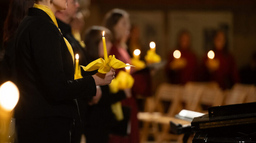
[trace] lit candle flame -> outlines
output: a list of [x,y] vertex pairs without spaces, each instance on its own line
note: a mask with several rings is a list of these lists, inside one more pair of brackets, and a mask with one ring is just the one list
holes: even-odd
[[207,55],[209,59],[214,59],[215,55],[215,54],[211,49],[207,54]]
[[79,58],[79,54],[76,54],[75,57],[76,60],[80,59]]
[[133,53],[134,53],[135,56],[139,56],[141,52],[139,49],[135,49]]
[[150,49],[154,50],[156,46],[155,42],[151,41],[149,45],[150,47]]
[[4,110],[8,111],[12,111],[13,109],[16,105],[19,99],[19,91],[16,85],[10,81],[9,81],[5,82],[5,83],[1,85],[0,90],[0,105]]
[[181,52],[179,50],[175,50],[173,53],[173,55],[175,59],[179,59],[181,56]]
[[103,31],[102,34],[103,50],[104,52],[104,58],[107,62],[108,60],[108,56],[107,52],[106,41],[104,35],[105,37],[105,31]]
[[126,63],[127,66],[125,68],[126,72],[129,73],[130,73],[130,71],[131,67],[129,63]]

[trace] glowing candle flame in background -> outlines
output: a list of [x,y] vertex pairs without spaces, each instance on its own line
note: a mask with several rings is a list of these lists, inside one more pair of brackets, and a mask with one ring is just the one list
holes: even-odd
[[149,45],[151,50],[155,51],[156,44],[155,43],[155,42],[151,41]]
[[130,71],[131,67],[129,63],[127,63],[125,64],[129,66],[125,67],[126,72],[129,73],[130,73]]
[[139,59],[139,57],[141,53],[142,52],[138,49],[135,49],[133,53],[135,59]]
[[5,82],[5,83],[1,85],[0,90],[0,105],[4,110],[8,111],[12,111],[16,105],[19,99],[19,91],[16,85],[10,81],[9,81]]
[[181,56],[181,52],[179,50],[175,50],[173,53],[173,55],[175,59],[179,59]]
[[209,59],[214,59],[215,55],[215,54],[211,49],[207,54],[207,55]]

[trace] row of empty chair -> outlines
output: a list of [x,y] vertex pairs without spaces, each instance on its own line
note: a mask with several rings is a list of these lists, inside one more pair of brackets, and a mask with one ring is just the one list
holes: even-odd
[[169,133],[170,127],[170,121],[183,125],[191,123],[188,121],[176,119],[175,115],[183,109],[195,111],[203,113],[207,113],[208,108],[214,106],[226,105],[244,103],[252,102],[256,102],[256,87],[252,85],[235,84],[232,89],[223,91],[225,90],[220,89],[217,83],[213,82],[190,82],[185,85],[178,85],[166,83],[159,85],[156,91],[154,96],[146,98],[145,101],[144,111],[138,113],[138,119],[142,122],[141,135],[141,143],[147,142],[149,136],[152,136],[157,143],[160,143],[164,141],[173,141],[182,142],[182,135],[175,135]]

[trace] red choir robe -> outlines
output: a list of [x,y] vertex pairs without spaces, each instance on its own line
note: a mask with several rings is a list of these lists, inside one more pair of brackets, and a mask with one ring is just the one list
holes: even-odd
[[184,84],[188,82],[189,81],[195,81],[197,76],[197,60],[196,56],[192,51],[188,50],[180,50],[181,54],[181,58],[184,59],[186,63],[184,67],[179,69],[172,69],[170,65],[175,59],[174,59],[173,55],[173,51],[169,54],[166,66],[165,67],[165,72],[167,76],[168,80],[168,82],[175,84]]
[[[128,136],[124,136],[112,135],[111,134],[109,143],[139,143],[139,124],[137,116],[138,110],[137,104],[136,101],[136,97],[132,96],[133,97],[127,98],[121,101],[122,105],[122,106],[126,106],[130,107],[131,111],[130,120],[130,133]],[[124,62],[124,63],[128,63],[131,64],[130,59],[130,57],[126,49],[120,47],[119,49],[116,45],[113,45],[109,54],[111,55],[115,55],[116,58]],[[117,75],[120,70],[116,70],[116,73]],[[131,74],[133,71],[134,70],[131,70]],[[121,70],[125,70],[126,69],[121,69]],[[136,82],[136,79],[135,80]]]
[[201,73],[203,80],[209,81],[213,81],[217,82],[222,89],[227,89],[231,88],[234,84],[239,82],[239,75],[235,60],[234,61],[234,57],[229,53],[227,53],[223,51],[214,51],[215,53],[215,59],[219,61],[219,66],[216,70],[212,71],[207,68],[206,63],[208,59],[206,55],[203,59],[202,71],[203,70]]

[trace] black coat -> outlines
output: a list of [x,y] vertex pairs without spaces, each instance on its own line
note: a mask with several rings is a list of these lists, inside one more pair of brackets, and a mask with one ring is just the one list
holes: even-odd
[[73,117],[77,113],[77,109],[73,99],[81,99],[87,96],[91,96],[96,94],[96,86],[92,76],[86,76],[83,78],[78,80],[74,80],[74,64],[70,54],[63,38],[63,36],[47,14],[41,10],[32,7],[29,11],[28,15],[21,23],[17,31],[15,43],[15,81],[20,91],[20,99],[15,109],[15,118],[23,118],[30,119],[28,118],[61,117]]
[[87,59],[87,55],[88,56],[85,48],[80,45],[79,41],[77,41],[74,37],[72,33],[71,26],[65,23],[58,19],[57,20],[58,24],[64,37],[68,40],[71,45],[73,49],[75,54],[79,54],[79,64],[82,65],[87,66],[85,65],[89,64]]
[[104,85],[106,86],[101,86],[102,94],[102,95],[98,103],[89,107],[87,115],[85,119],[85,135],[87,140],[85,141],[88,143],[107,143],[109,139],[109,136],[111,132],[112,128],[118,125],[118,121],[115,119],[115,115],[112,111],[111,105],[126,98],[124,91],[120,90],[120,91],[114,94],[111,93],[108,85]]

